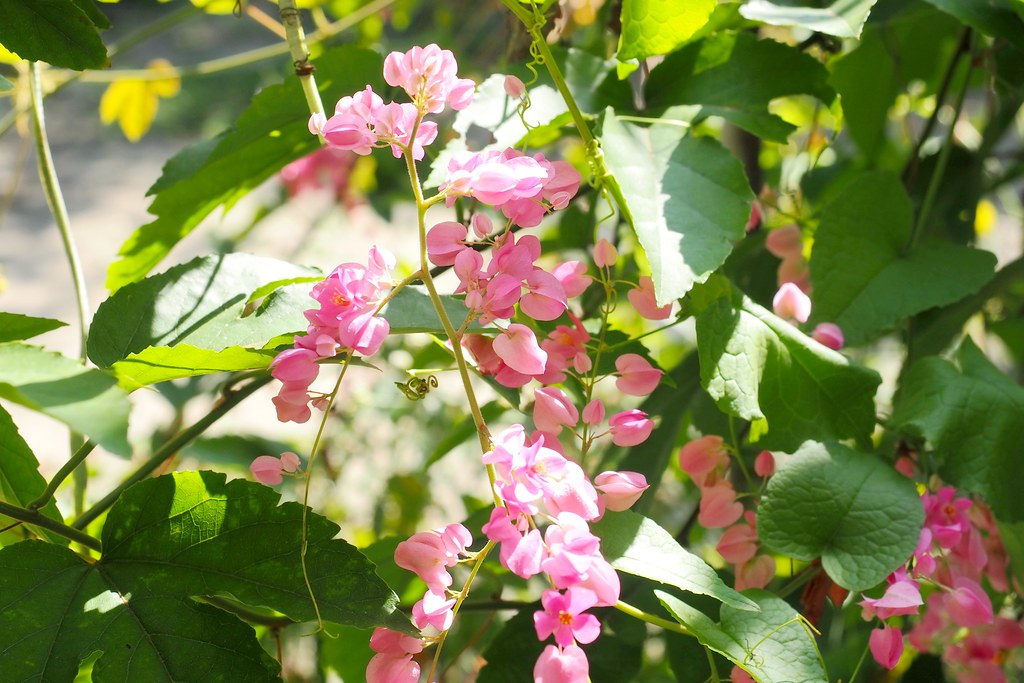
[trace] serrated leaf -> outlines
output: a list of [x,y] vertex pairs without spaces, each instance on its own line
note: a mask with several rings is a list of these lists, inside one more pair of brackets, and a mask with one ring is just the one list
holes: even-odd
[[1013,10],[1014,6],[1019,7],[1019,2],[1000,0],[926,0],[930,4],[955,17],[965,24],[985,34],[1006,39],[1018,47],[1024,47],[1024,19]]
[[896,399],[891,424],[894,428],[915,431],[925,437],[934,447],[940,474],[945,481],[960,488],[983,496],[996,516],[1003,522],[1024,522],[1024,498],[1020,495],[1024,482],[1018,465],[1020,446],[1024,441],[1024,391],[995,367],[969,339],[965,339],[956,356],[958,366],[942,358],[928,357],[916,362],[906,374]]
[[91,68],[102,68],[109,65],[106,49],[89,17],[71,0],[0,0],[0,14],[4,19],[0,24],[0,43],[26,60],[47,62],[51,65],[79,70]]
[[815,7],[786,3],[772,2],[768,0],[749,0],[738,9],[744,17],[772,25],[801,27],[816,32],[844,38],[858,38],[872,8],[878,0],[835,0],[826,7]]
[[621,32],[618,50],[618,58],[623,61],[633,59],[666,54],[676,49],[695,34],[708,20],[716,5],[716,0],[692,0],[684,3],[673,0],[623,0],[621,14]]
[[743,236],[753,196],[739,161],[712,139],[688,137],[683,130],[673,126],[655,126],[645,128],[618,120],[611,110],[606,110],[602,127],[602,144],[607,165],[617,180],[628,205],[627,218],[634,229],[650,264],[658,303],[664,305],[684,295],[695,283],[702,282],[725,261],[732,248],[732,242]]
[[275,355],[274,350],[254,349],[238,346],[230,346],[218,351],[200,348],[187,344],[179,344],[172,347],[162,346],[150,346],[137,353],[131,353],[125,359],[115,362],[111,367],[122,387],[129,391],[145,386],[174,379],[218,373],[262,369],[267,368]]
[[[445,334],[439,318],[425,287],[414,285],[405,287],[394,296],[382,312],[383,317],[389,322],[391,334],[405,334],[426,333],[438,335]],[[469,313],[462,299],[442,294],[441,299],[449,319],[456,329],[462,325]],[[487,328],[474,321],[466,329],[471,332],[479,332]]]
[[38,335],[67,325],[67,323],[53,319],[36,317],[12,313],[0,312],[0,343],[28,339]]
[[127,440],[128,417],[130,406],[127,394],[119,388],[114,377],[100,370],[86,368],[83,364],[57,353],[46,351],[38,347],[17,343],[0,343],[0,396],[55,418],[116,455],[129,456],[132,452]]
[[[184,344],[213,351],[221,351],[233,346],[259,347],[277,335],[305,330],[307,322],[301,311],[312,306],[308,284],[291,285],[274,290],[256,311],[250,311],[246,305],[252,293],[271,282],[311,275],[313,270],[274,259],[238,253],[198,258],[119,289],[99,306],[92,322],[88,342],[89,358],[100,367],[109,367],[133,354],[143,354],[151,346],[175,347]],[[166,352],[149,352],[167,361]]]
[[688,592],[712,597],[738,609],[756,609],[756,605],[741,594],[725,585],[714,569],[698,557],[685,550],[670,534],[651,519],[630,511],[614,513],[610,511],[599,521],[591,525],[592,532],[600,538],[602,554],[617,570],[676,587]]
[[111,28],[111,24],[109,20],[97,6],[93,0],[72,0],[77,7],[86,15],[91,23],[97,28],[103,30]]
[[[39,463],[31,449],[21,436],[10,414],[0,406],[0,500],[22,507],[25,507],[42,493],[47,483],[38,471]],[[52,500],[39,510],[47,516],[59,522],[64,522],[54,500]],[[7,545],[18,540],[22,540],[20,530],[16,528],[0,534],[0,545]],[[40,533],[52,542],[68,543],[63,537],[40,529]]]
[[91,680],[100,683],[134,680],[152,682],[193,680],[199,671],[206,681],[278,681],[279,665],[262,649],[252,628],[225,612],[164,590],[158,576],[151,586],[133,585],[74,554],[70,549],[39,541],[27,541],[0,549],[0,601],[6,606],[0,614],[0,680],[72,681],[81,661],[97,650],[103,651],[93,668]]
[[665,608],[695,635],[702,644],[725,657],[746,671],[759,683],[824,683],[829,680],[816,644],[807,626],[799,621],[800,615],[781,598],[762,590],[748,590],[744,594],[759,607],[759,611],[740,611],[723,605],[719,624],[671,595],[661,591],[655,591]]
[[[106,286],[112,291],[142,278],[184,237],[218,206],[230,206],[286,164],[315,150],[320,143],[307,130],[309,114],[299,81],[294,77],[281,84],[270,86],[261,91],[231,129],[221,134],[216,140],[199,143],[198,149],[188,148],[168,162],[161,177],[149,192],[156,196],[148,211],[157,219],[138,229],[121,247],[118,258],[108,269]],[[382,58],[372,51],[347,46],[326,52],[317,62],[317,82],[337,98],[370,85],[378,92],[382,89]]]
[[824,440],[854,438],[862,441],[867,439],[875,425],[874,395],[882,379],[875,371],[854,364],[844,356],[814,341],[786,322],[744,297],[738,309],[726,298],[715,300],[698,316],[696,325],[702,384],[722,411],[747,420],[766,420],[768,432],[758,443],[764,449],[793,450],[807,439]]
[[810,264],[810,275],[813,286],[813,321],[832,322],[840,326],[848,345],[861,344],[890,329],[909,316],[927,309],[952,303],[976,291],[993,276],[996,259],[991,253],[943,242],[924,244],[904,254],[913,226],[913,207],[898,178],[887,171],[865,174],[851,182],[822,212]]
[[802,560],[821,558],[823,568],[836,583],[850,590],[864,590],[878,584],[910,557],[916,547],[924,519],[924,510],[913,482],[876,456],[859,453],[841,444],[807,442],[788,459],[770,479],[758,509],[757,524],[759,540],[772,550]]

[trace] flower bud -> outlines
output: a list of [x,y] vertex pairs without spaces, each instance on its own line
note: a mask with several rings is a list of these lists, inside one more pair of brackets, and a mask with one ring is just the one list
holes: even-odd
[[618,254],[614,245],[606,239],[602,238],[594,248],[594,259],[595,263],[599,268],[612,267],[617,262]]

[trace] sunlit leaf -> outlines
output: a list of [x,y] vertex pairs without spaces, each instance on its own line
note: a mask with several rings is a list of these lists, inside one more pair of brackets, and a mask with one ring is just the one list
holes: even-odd
[[673,0],[626,0],[622,3],[621,20],[622,26],[618,54],[620,61],[666,54],[674,50],[691,37],[707,22],[716,4],[716,0],[691,0],[683,3]]
[[180,89],[180,79],[173,71],[169,71],[171,64],[165,60],[153,60],[147,68],[157,73],[168,72],[168,76],[154,80],[128,79],[117,80],[110,84],[102,96],[100,104],[100,119],[105,124],[118,123],[127,139],[134,142],[141,138],[149,129],[156,115],[161,97],[166,98],[176,95]]

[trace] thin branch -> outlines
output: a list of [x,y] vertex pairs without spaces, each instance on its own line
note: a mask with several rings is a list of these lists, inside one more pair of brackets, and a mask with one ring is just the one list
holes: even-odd
[[94,537],[78,529],[63,524],[47,516],[36,510],[31,510],[19,507],[0,501],[0,514],[49,531],[58,534],[96,551],[102,551],[101,542]]

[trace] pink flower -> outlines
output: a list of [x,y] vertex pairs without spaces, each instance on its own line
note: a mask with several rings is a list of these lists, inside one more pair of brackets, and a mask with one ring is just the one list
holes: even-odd
[[455,598],[449,598],[444,591],[438,592],[429,589],[422,599],[413,605],[412,616],[416,627],[422,630],[429,626],[440,632],[446,631],[451,627],[454,617],[452,609],[456,602]]
[[809,267],[807,261],[804,260],[802,256],[795,256],[784,259],[779,265],[777,272],[777,282],[779,286],[788,283],[795,285],[801,290],[805,292],[810,291]]
[[908,577],[904,569],[896,572],[889,577],[890,583],[882,597],[877,599],[865,598],[859,603],[863,609],[862,615],[865,620],[870,619],[877,615],[878,618],[884,620],[896,615],[914,615],[918,613],[920,606],[924,604],[918,583]]
[[556,435],[562,431],[563,426],[575,427],[579,420],[579,413],[572,401],[562,390],[554,387],[543,387],[535,390],[535,402],[533,414],[535,426],[543,432]]
[[886,624],[881,628],[873,630],[869,638],[869,645],[873,658],[882,666],[890,670],[894,669],[903,652],[904,646],[903,635],[901,630]]
[[601,493],[601,499],[606,509],[614,511],[623,511],[629,509],[649,487],[645,477],[640,473],[625,471],[620,472],[612,471],[607,471],[599,474],[594,478],[594,485]]
[[598,399],[594,399],[589,403],[585,407],[582,414],[582,418],[585,423],[592,426],[599,425],[605,419],[605,408],[602,402]]
[[615,363],[619,376],[616,380],[616,386],[621,392],[633,396],[647,396],[656,388],[664,372],[652,366],[645,358],[637,354],[627,353],[616,358]]
[[606,239],[603,238],[595,245],[593,254],[595,263],[599,268],[613,267],[618,259],[618,254],[615,246]]
[[769,477],[775,472],[775,460],[773,454],[769,451],[762,451],[756,458],[754,464],[754,469],[756,474],[761,477]]
[[843,348],[844,344],[844,336],[840,327],[832,323],[823,322],[817,325],[812,333],[812,338],[816,341],[825,346],[834,350],[839,350]]
[[672,306],[671,302],[663,306],[657,305],[653,281],[649,276],[640,276],[639,285],[627,292],[628,300],[642,317],[651,320],[662,320],[668,318],[671,314]]
[[699,506],[698,523],[705,528],[721,528],[729,526],[738,520],[743,514],[744,509],[742,504],[736,500],[736,493],[729,481],[721,481],[712,486],[701,488],[701,498]]
[[383,627],[379,627],[374,630],[369,642],[371,649],[378,653],[387,654],[416,654],[422,651],[423,644],[420,638],[409,636]]
[[454,264],[459,253],[468,248],[465,243],[467,232],[466,227],[459,223],[452,221],[435,224],[426,234],[426,239],[428,256],[433,263],[440,266],[450,266]]
[[567,308],[567,299],[566,294],[559,280],[553,275],[539,268],[535,268],[526,278],[524,283],[528,291],[520,298],[520,310],[526,315],[536,320],[543,321],[549,321],[558,318]]
[[778,258],[783,259],[801,256],[803,247],[802,240],[802,234],[800,228],[794,224],[789,224],[772,230],[767,233],[765,245],[768,251]]
[[446,568],[453,565],[457,562],[450,562],[450,557],[445,548],[440,535],[435,532],[419,532],[397,545],[394,557],[396,565],[415,573],[424,581],[431,590],[443,593],[452,583],[452,578]]
[[503,84],[504,89],[507,95],[513,99],[521,99],[525,94],[526,88],[521,79],[513,75],[506,75]]
[[756,683],[752,677],[744,670],[735,664],[730,673],[730,678],[732,683]]
[[366,683],[418,683],[420,675],[420,665],[413,660],[411,655],[376,654],[368,663],[366,671]]
[[543,373],[547,359],[547,353],[541,349],[532,330],[524,325],[512,322],[505,331],[494,340],[493,348],[498,357],[514,370],[526,375],[539,375]]
[[403,88],[420,111],[431,113],[441,112],[446,102],[455,110],[463,109],[471,102],[475,85],[471,80],[457,78],[457,64],[452,51],[440,49],[435,43],[422,47],[416,46],[404,53],[392,52],[384,60],[384,79],[390,86]]
[[949,549],[958,545],[962,537],[970,529],[971,525],[967,512],[972,506],[971,500],[964,498],[956,498],[956,491],[951,487],[942,487],[934,495],[927,492],[922,495],[922,501],[925,507],[925,527],[931,530],[934,538],[941,547]]
[[757,553],[757,535],[755,527],[742,523],[730,527],[724,532],[716,548],[720,555],[728,562],[735,564],[741,564],[751,560]]
[[573,645],[563,648],[559,648],[553,645],[548,645],[538,659],[534,669],[534,683],[589,683],[589,663],[585,653],[579,646]]
[[553,633],[558,646],[567,647],[579,642],[585,644],[595,641],[600,633],[600,624],[597,618],[584,612],[595,605],[597,598],[593,591],[584,588],[570,587],[564,594],[554,590],[546,590],[542,595],[542,604],[545,610],[534,613],[535,628],[539,639],[544,640]]
[[276,485],[282,483],[283,479],[282,472],[283,464],[281,459],[267,455],[262,455],[254,459],[250,466],[250,469],[255,478],[260,482],[267,485]]
[[592,282],[592,278],[587,273],[587,265],[579,261],[568,261],[560,264],[551,271],[552,275],[560,282],[567,298],[573,298],[582,294]]
[[948,613],[955,623],[961,626],[969,628],[992,623],[994,618],[992,605],[988,596],[976,582],[961,576],[954,579],[954,587],[950,593],[947,605]]
[[777,568],[773,557],[766,555],[760,555],[747,562],[737,565],[735,579],[735,589],[741,591],[750,588],[765,588],[774,576]]
[[679,464],[681,469],[688,474],[698,486],[702,486],[708,474],[717,469],[726,469],[729,464],[728,454],[723,447],[723,438],[716,435],[708,435],[689,442],[681,448],[679,455]]
[[647,418],[646,413],[637,409],[632,409],[617,413],[609,418],[609,426],[614,444],[623,447],[630,447],[635,446],[647,440],[653,430],[654,422]]
[[795,320],[801,323],[806,322],[811,312],[811,299],[795,284],[787,282],[781,286],[773,299],[773,306],[775,314],[787,320]]
[[472,217],[471,226],[475,235],[480,239],[484,239],[494,231],[493,223],[487,215],[481,213],[477,213]]

